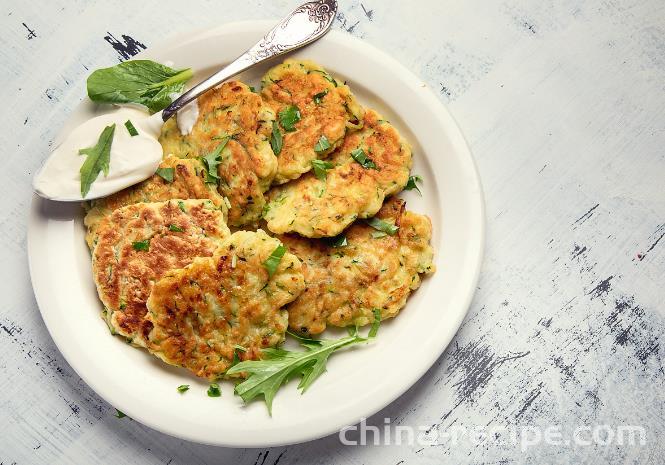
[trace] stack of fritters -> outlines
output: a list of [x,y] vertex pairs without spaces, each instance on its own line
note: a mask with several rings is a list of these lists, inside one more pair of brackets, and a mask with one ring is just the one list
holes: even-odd
[[[220,378],[236,361],[261,358],[261,349],[282,344],[287,328],[305,335],[319,334],[328,326],[366,325],[373,322],[378,308],[382,319],[394,317],[403,308],[410,293],[420,286],[421,275],[434,272],[430,219],[405,210],[404,201],[393,197],[407,185],[412,161],[412,149],[392,125],[373,110],[360,107],[348,86],[311,61],[287,60],[264,75],[260,94],[238,80],[225,83],[198,98],[199,115],[190,134],[181,135],[174,118],[164,125],[160,139],[165,157],[157,173],[146,181],[88,205],[86,240],[92,252],[94,276],[109,328],[168,363],[187,368],[196,375],[210,379]],[[275,267],[266,265],[283,243],[288,248]],[[257,227],[261,221],[272,236]]]

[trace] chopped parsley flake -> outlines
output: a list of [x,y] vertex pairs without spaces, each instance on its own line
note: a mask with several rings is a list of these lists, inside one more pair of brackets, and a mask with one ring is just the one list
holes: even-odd
[[150,241],[148,238],[147,240],[134,242],[132,244],[133,249],[139,251],[149,251],[149,247]]
[[359,148],[352,151],[351,154],[352,158],[361,165],[364,169],[377,169],[377,167],[373,160],[368,157],[367,156],[362,148]]
[[286,251],[286,247],[281,243],[271,254],[266,260],[263,265],[268,272],[269,277],[272,277],[275,273],[280,262]]
[[124,124],[129,134],[133,137],[138,135],[139,134],[138,132],[132,123],[131,120],[127,120]]
[[174,168],[158,168],[155,173],[169,183],[172,183],[174,179],[174,172],[175,172]]
[[325,135],[322,135],[317,143],[314,148],[315,152],[319,153],[323,152],[327,150],[332,146]]

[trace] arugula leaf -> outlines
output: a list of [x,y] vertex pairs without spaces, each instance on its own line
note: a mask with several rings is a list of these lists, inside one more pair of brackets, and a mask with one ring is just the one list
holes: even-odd
[[361,165],[364,169],[377,169],[377,167],[373,160],[368,157],[367,156],[362,148],[359,148],[352,151],[351,154],[352,158]]
[[277,122],[273,121],[271,138],[270,139],[270,144],[273,151],[276,156],[280,155],[283,145],[283,137],[281,132],[278,126]]
[[389,235],[395,235],[399,229],[399,227],[375,217],[374,217],[366,220],[367,224],[377,230],[385,233]]
[[121,411],[117,409],[116,410],[116,414],[114,415],[115,417],[120,419],[125,417],[128,416]]
[[418,182],[422,183],[423,181],[422,177],[419,175],[412,175],[414,176],[409,176],[408,181],[405,187],[404,186],[404,190],[413,190],[413,189],[417,190],[422,197],[422,193],[418,187],[416,183]]
[[325,151],[331,147],[331,145],[325,135],[322,135],[317,143],[314,148],[315,152],[320,153]]
[[271,416],[273,399],[281,386],[293,377],[302,376],[298,388],[303,394],[321,374],[325,371],[327,360],[333,352],[345,346],[369,341],[376,336],[381,319],[380,312],[374,311],[375,318],[367,337],[359,336],[357,328],[352,329],[349,336],[335,340],[319,340],[307,338],[288,333],[296,338],[305,349],[304,351],[290,351],[279,348],[268,348],[262,350],[263,360],[244,361],[230,368],[225,374],[247,373],[247,379],[235,386],[235,391],[246,403],[262,394]]
[[266,260],[263,265],[266,269],[270,278],[274,275],[279,264],[286,251],[286,247],[281,243],[271,254]]
[[133,249],[139,251],[149,251],[149,247],[150,241],[151,240],[147,239],[146,240],[134,242],[132,244]]
[[190,385],[188,385],[184,384],[186,385],[181,385],[177,387],[177,391],[180,393],[183,393],[189,390],[190,389]]
[[314,103],[318,105],[319,104],[321,104],[324,97],[328,94],[329,90],[327,89],[323,91],[314,95],[313,98]]
[[327,177],[327,170],[332,168],[335,166],[330,162],[316,159],[311,161],[312,166],[314,170],[315,176],[320,180],[324,181]]
[[132,123],[131,120],[127,120],[124,124],[129,134],[133,137],[138,135],[138,132]]
[[202,161],[206,169],[206,176],[205,183],[219,183],[220,179],[218,171],[218,167],[221,163],[221,154],[230,139],[230,136],[225,136],[215,149],[202,157]]
[[167,182],[172,183],[174,179],[174,172],[175,172],[174,168],[158,168],[155,173],[161,177]]
[[168,228],[169,228],[170,231],[175,232],[182,232],[185,230],[174,224],[170,224]]
[[279,121],[284,130],[288,132],[292,132],[296,130],[295,124],[301,120],[301,115],[299,110],[297,106],[293,105],[289,105],[278,113]]
[[187,81],[194,75],[191,68],[176,70],[150,60],[129,60],[112,67],[95,70],[87,79],[87,90],[89,98],[95,102],[120,104],[125,103],[134,103],[144,105],[153,113],[160,111],[172,103],[171,94],[182,92]]
[[221,397],[221,391],[219,385],[216,383],[211,383],[207,391],[207,395],[210,397]]
[[96,145],[92,147],[84,148],[79,150],[79,155],[86,155],[87,157],[80,169],[81,187],[81,196],[85,197],[88,193],[92,184],[97,178],[100,172],[103,171],[105,176],[108,175],[110,160],[110,152],[115,129],[115,124],[105,127],[100,136]]

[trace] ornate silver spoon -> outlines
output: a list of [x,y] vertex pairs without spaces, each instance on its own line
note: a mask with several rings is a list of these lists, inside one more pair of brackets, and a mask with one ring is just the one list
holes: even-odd
[[283,19],[257,43],[224,68],[209,77],[183,94],[166,108],[162,111],[162,120],[166,121],[188,103],[210,89],[256,64],[294,50],[318,40],[328,32],[334,20],[337,10],[337,0],[319,0],[304,3]]

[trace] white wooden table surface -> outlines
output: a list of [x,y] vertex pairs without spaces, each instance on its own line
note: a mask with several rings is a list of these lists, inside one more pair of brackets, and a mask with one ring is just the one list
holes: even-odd
[[1,14],[0,99],[2,103],[0,217],[2,304],[0,308],[0,463],[229,464],[343,463],[356,464],[465,463],[664,463],[665,385],[663,333],[665,324],[665,4],[660,0],[448,0],[444,1],[344,0],[335,26],[388,51],[432,86],[460,123],[475,155],[485,188],[488,224],[487,248],[479,288],[462,328],[439,362],[406,394],[367,422],[381,427],[387,417],[394,424],[448,431],[455,428],[558,428],[568,437],[577,427],[636,425],[645,429],[645,444],[539,444],[529,447],[492,437],[435,445],[343,446],[336,435],[302,445],[263,450],[236,450],[203,446],[168,437],[127,418],[115,419],[115,410],[90,390],[64,361],[43,324],[32,293],[26,257],[26,217],[31,198],[30,179],[71,108],[85,96],[85,79],[90,71],[128,57],[136,48],[149,47],[172,33],[244,19],[277,17],[297,4],[296,0],[230,2],[226,0],[56,1],[4,2]]

